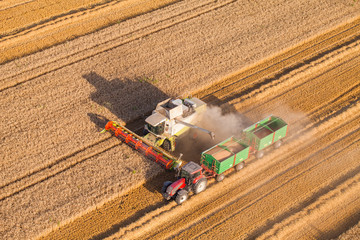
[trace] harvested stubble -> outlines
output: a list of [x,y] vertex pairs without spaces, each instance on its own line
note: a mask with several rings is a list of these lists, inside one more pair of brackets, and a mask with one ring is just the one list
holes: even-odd
[[[157,102],[169,96],[174,96],[205,87],[229,73],[292,45],[358,14],[359,8],[343,5],[341,0],[335,1],[330,8],[326,1],[276,2],[263,1],[261,6],[252,2],[210,1],[203,2],[187,0],[152,13],[135,18],[95,33],[39,53],[0,66],[2,89],[0,100],[2,104],[1,124],[2,140],[0,148],[5,157],[1,162],[1,185],[14,184],[20,179],[28,186],[27,176],[48,166],[60,166],[56,174],[40,176],[38,183],[34,184],[1,202],[1,211],[4,230],[1,235],[7,238],[29,238],[58,225],[57,221],[63,222],[87,211],[121,192],[121,187],[127,185],[129,180],[136,182],[156,174],[160,169],[147,160],[140,157],[125,146],[106,151],[90,158],[82,156],[71,165],[64,168],[58,163],[104,140],[104,136],[99,134],[96,125],[103,126],[104,118],[128,121],[152,110]],[[155,85],[138,81],[138,76],[149,76],[159,80]],[[127,164],[141,165],[149,171],[135,171],[126,169]],[[73,183],[82,183],[85,188],[77,187]],[[129,158],[125,159],[124,155],[128,150]],[[96,230],[87,234],[97,234]],[[317,21],[322,15],[322,22]]]
[[60,0],[56,2],[52,2],[41,0],[32,0],[19,3],[5,4],[1,10],[2,13],[0,21],[4,23],[0,29],[0,33],[2,45],[1,46],[2,53],[0,57],[0,64],[14,59],[49,47],[75,38],[117,23],[133,17],[173,3],[179,0],[149,0],[145,1],[139,0],[128,0],[124,1],[108,0],[94,0],[68,1]]

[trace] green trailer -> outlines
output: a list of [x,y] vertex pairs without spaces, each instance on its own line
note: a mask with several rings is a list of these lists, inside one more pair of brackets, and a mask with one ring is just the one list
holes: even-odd
[[172,197],[179,205],[187,200],[189,192],[193,192],[194,194],[198,194],[206,189],[207,185],[207,179],[215,177],[217,181],[222,181],[225,177],[224,172],[234,167],[237,171],[243,168],[246,159],[248,159],[250,154],[256,154],[258,158],[260,153],[262,153],[263,149],[273,144],[275,147],[279,147],[281,143],[281,139],[285,137],[287,133],[287,124],[280,117],[270,116],[241,131],[241,139],[231,137],[205,151],[201,154],[200,165],[194,162],[190,162],[181,168],[178,174],[178,179],[174,182],[166,181],[163,186],[162,192],[165,199],[169,201]]
[[281,144],[281,139],[285,137],[287,133],[287,123],[280,118],[274,116],[270,116],[258,122],[243,130],[242,133],[241,139],[231,137],[205,151],[202,153],[200,162],[201,166],[209,177],[216,177],[216,181],[222,181],[225,175],[223,173],[234,166],[237,171],[244,167],[244,160],[248,159],[250,154],[255,154],[257,158],[261,158],[264,154],[263,149],[273,144],[277,149]]
[[223,180],[224,176],[223,172],[233,167],[237,170],[243,169],[244,165],[244,160],[248,158],[250,150],[249,145],[242,141],[235,138],[235,137],[231,137],[205,151],[202,153],[200,163],[207,173],[213,176],[216,176],[218,182],[219,181]]
[[274,144],[275,148],[280,147],[281,143],[281,139],[285,137],[287,133],[288,126],[286,122],[281,119],[280,117],[270,116],[258,122],[243,130],[242,135],[242,140],[250,146],[251,153],[256,154],[257,157],[260,158],[264,155],[263,149],[270,145]]

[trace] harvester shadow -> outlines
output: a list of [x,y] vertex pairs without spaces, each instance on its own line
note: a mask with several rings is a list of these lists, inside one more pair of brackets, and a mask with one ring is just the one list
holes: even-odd
[[[142,131],[144,124],[145,117],[151,114],[152,110],[156,107],[157,103],[170,97],[155,86],[152,78],[144,77],[136,77],[133,79],[123,79],[117,78],[109,80],[101,76],[95,72],[91,72],[81,76],[86,80],[97,90],[91,94],[90,98],[95,104],[91,105],[92,112],[88,112],[87,114],[91,122],[93,122],[98,130],[104,129],[106,123],[110,120],[126,122],[126,127],[138,134],[142,136]],[[152,170],[145,170],[145,177],[149,179],[143,186],[147,191],[149,195],[158,199],[154,204],[148,205],[141,209],[135,212],[128,218],[111,226],[108,230],[92,238],[93,239],[102,239],[110,236],[139,219],[148,213],[167,204],[166,200],[162,199],[161,188],[164,181],[174,178],[174,172],[170,172],[164,171],[154,176]],[[109,110],[118,119],[116,119],[108,113]],[[133,170],[128,168],[129,173]],[[119,204],[119,208],[123,207]],[[104,111],[106,108],[108,111]]]
[[[98,116],[104,112],[102,108],[106,108],[118,118],[126,122],[133,120],[135,116],[140,116],[144,117],[146,114],[150,114],[152,110],[156,107],[157,103],[170,97],[154,85],[155,81],[151,78],[145,77],[136,77],[132,79],[123,78],[125,79],[116,78],[111,80],[108,80],[94,72],[90,72],[81,76],[97,89],[90,96],[91,100],[101,106],[93,106],[94,114]],[[95,120],[93,123],[98,124],[99,120]]]

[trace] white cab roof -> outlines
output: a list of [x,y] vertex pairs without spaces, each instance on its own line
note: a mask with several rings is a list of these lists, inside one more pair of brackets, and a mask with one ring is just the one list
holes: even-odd
[[146,122],[153,126],[155,126],[162,122],[166,120],[166,117],[161,114],[157,112],[154,113],[145,120]]

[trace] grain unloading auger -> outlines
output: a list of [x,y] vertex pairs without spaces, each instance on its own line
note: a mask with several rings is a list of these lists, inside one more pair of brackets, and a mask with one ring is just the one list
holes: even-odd
[[160,148],[152,145],[148,142],[127,128],[113,121],[109,121],[106,125],[104,131],[111,131],[114,135],[125,143],[138,151],[143,154],[147,157],[163,166],[165,169],[169,169],[171,170],[179,168],[182,162],[180,159],[177,159],[164,151]]

